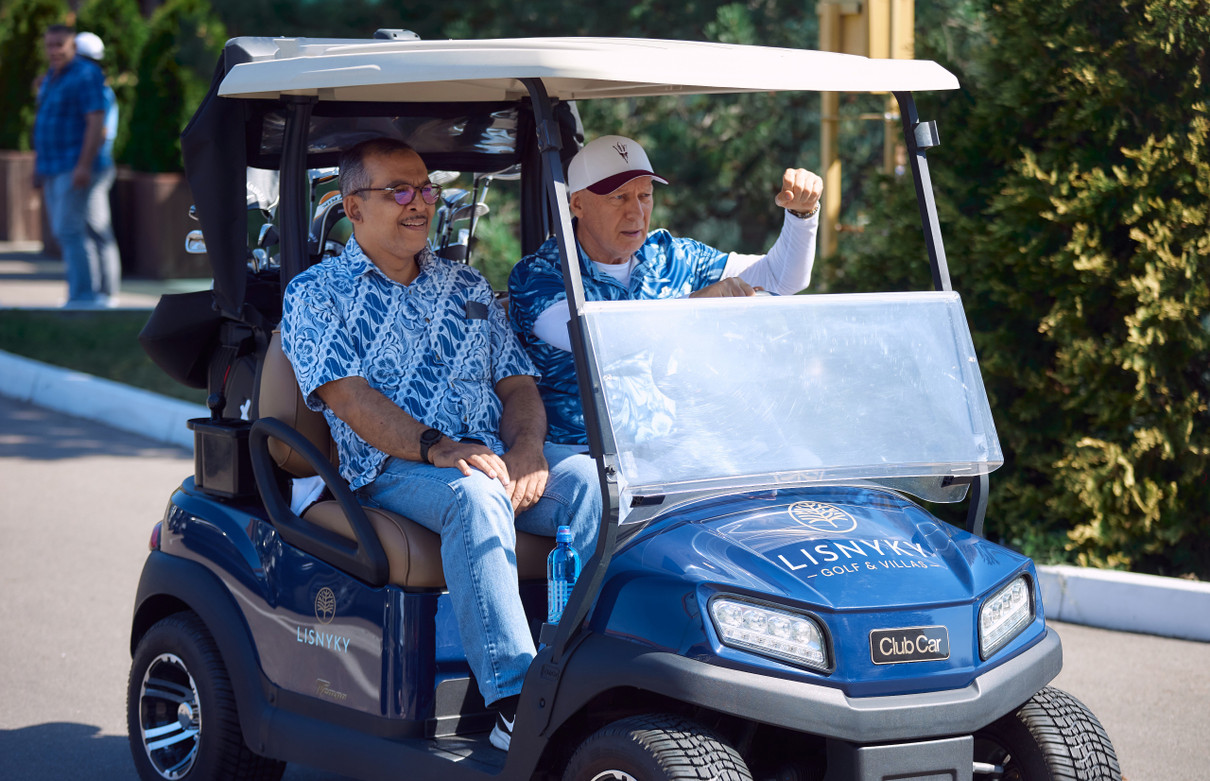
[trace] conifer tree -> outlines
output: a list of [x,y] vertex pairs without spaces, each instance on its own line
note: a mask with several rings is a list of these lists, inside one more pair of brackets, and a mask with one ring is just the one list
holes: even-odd
[[[1207,132],[1210,122],[1210,0],[1124,0],[1113,5],[1087,0],[978,0],[960,4],[977,20],[983,45],[972,46],[952,63],[965,89],[938,105],[943,146],[931,156],[955,284],[966,301],[1007,462],[993,478],[993,512],[988,529],[1036,554],[1152,572],[1210,576],[1210,224],[1210,147]],[[893,194],[864,245],[848,252],[844,276],[890,275],[922,249],[902,194]]]
[[215,65],[226,39],[226,30],[207,0],[169,0],[154,12],[149,23],[147,39],[139,59],[138,76],[126,158],[135,170],[151,172],[180,171],[182,167],[179,136],[206,94]]
[[0,106],[5,107],[0,113],[0,149],[27,151],[33,147],[30,135],[36,113],[34,81],[46,71],[47,64],[43,50],[44,32],[50,25],[65,22],[69,13],[65,0],[9,0],[0,11]]

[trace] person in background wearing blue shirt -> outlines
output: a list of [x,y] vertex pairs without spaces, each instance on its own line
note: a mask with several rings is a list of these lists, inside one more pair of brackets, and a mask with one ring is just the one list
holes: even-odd
[[431,182],[422,158],[403,142],[382,138],[363,142],[341,154],[340,190],[353,233],[342,254],[306,269],[288,284],[283,303],[282,347],[294,367],[307,406],[323,412],[338,446],[341,472],[363,502],[396,512],[440,534],[442,563],[462,641],[485,702],[499,711],[490,742],[507,751],[519,692],[535,648],[519,596],[515,550],[516,530],[553,537],[559,525],[570,525],[577,550],[593,551],[602,510],[595,462],[575,449],[546,444],[546,418],[534,379],[536,372],[513,334],[489,283],[471,267],[435,256],[426,243],[441,188]]
[[[569,163],[567,183],[586,299],[599,301],[711,296],[750,296],[763,289],[787,296],[808,287],[814,259],[822,178],[804,169],[786,169],[774,203],[786,211],[781,236],[764,256],[723,252],[691,239],[674,237],[666,230],[649,231],[654,199],[654,182],[668,183],[654,173],[644,149],[632,139],[610,134],[586,144]],[[587,445],[586,432],[567,327],[570,318],[557,242],[553,237],[515,266],[509,280],[509,316],[513,327],[541,375],[539,388],[544,401],[554,442]]]
[[[105,136],[102,147],[99,153],[113,159],[113,149],[118,130],[119,116],[116,96],[113,90],[106,81],[103,86],[105,106],[104,123]],[[75,35],[76,53],[78,57],[83,58],[95,64],[104,71],[102,64],[104,53],[104,44],[101,38],[92,32],[82,32]]]
[[112,138],[107,139],[106,126],[107,114],[112,112],[116,124],[116,103],[107,102],[105,78],[98,64],[77,55],[73,28],[63,25],[49,26],[44,36],[44,47],[50,68],[39,86],[34,134],[35,175],[44,190],[52,230],[61,247],[67,273],[68,291],[67,308],[99,308],[116,305],[120,279],[120,262],[109,206],[109,192],[116,176],[112,152]]

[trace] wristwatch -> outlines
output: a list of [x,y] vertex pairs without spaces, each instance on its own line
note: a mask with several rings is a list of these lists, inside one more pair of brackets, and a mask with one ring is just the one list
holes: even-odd
[[439,442],[445,435],[439,430],[435,428],[428,428],[419,436],[421,461],[428,464],[433,465],[433,463],[429,456],[429,452],[431,447]]

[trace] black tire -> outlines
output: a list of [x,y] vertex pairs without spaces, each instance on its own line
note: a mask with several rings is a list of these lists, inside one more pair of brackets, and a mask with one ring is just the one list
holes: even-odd
[[1046,687],[1017,710],[975,733],[975,762],[993,766],[996,770],[974,775],[976,780],[1017,781],[1120,781],[1122,777],[1114,748],[1106,732],[1098,720],[1078,699],[1058,689]]
[[151,627],[139,642],[135,652],[128,685],[127,716],[130,748],[138,774],[145,781],[217,781],[222,778],[246,781],[278,781],[285,770],[285,763],[255,755],[243,741],[231,684],[217,648],[201,620],[193,613],[172,614]]
[[574,753],[564,773],[563,781],[671,781],[675,779],[716,779],[720,781],[751,781],[752,775],[738,752],[703,727],[687,719],[668,714],[650,714],[623,719],[603,727],[588,738]]

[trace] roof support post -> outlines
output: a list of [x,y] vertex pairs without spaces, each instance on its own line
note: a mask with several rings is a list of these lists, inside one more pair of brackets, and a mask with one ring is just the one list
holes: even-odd
[[894,92],[899,105],[908,161],[911,167],[922,223],[922,227],[929,259],[934,289],[940,291],[948,291],[952,289],[929,170],[926,155],[926,149],[939,145],[935,122],[922,123],[919,119],[913,97],[911,92]]
[[544,626],[542,641],[548,645],[551,653],[542,676],[557,677],[561,672],[561,661],[568,645],[580,629],[602,584],[613,551],[618,525],[620,497],[617,484],[616,447],[611,433],[603,424],[604,397],[601,382],[590,359],[590,336],[585,327],[583,313],[585,298],[580,268],[578,247],[573,233],[567,190],[560,153],[562,142],[552,105],[541,79],[525,79],[525,84],[532,98],[547,190],[548,205],[555,218],[555,235],[559,244],[566,290],[571,316],[568,326],[589,442],[590,454],[596,459],[603,500],[603,521],[595,552],[587,559],[583,571],[553,636]]
[[307,153],[308,133],[314,98],[290,96],[283,98],[287,113],[281,157],[280,197],[278,210],[281,239],[280,271],[283,289],[290,280],[306,268],[310,207],[307,170]]

